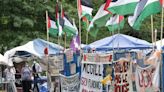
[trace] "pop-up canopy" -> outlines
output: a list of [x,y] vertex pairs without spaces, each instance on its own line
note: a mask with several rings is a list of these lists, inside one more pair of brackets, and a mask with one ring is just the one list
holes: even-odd
[[94,42],[84,47],[83,49],[92,49],[101,50],[105,50],[120,49],[139,49],[152,48],[153,46],[148,42],[144,40],[139,39],[137,38],[122,34],[115,34],[115,35],[108,37],[105,38]]
[[5,52],[4,57],[9,61],[10,61],[10,57],[14,56],[17,51],[24,51],[34,55],[38,57],[40,57],[44,56],[44,50],[48,45],[48,53],[51,54],[56,54],[62,51],[63,49],[63,47],[53,43],[45,41],[45,40],[40,39],[36,39],[32,41],[30,41],[24,45],[16,47],[10,50],[6,51],[6,54]]

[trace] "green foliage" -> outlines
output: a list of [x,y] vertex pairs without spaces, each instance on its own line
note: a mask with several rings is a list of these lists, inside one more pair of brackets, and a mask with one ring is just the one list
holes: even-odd
[[[17,46],[24,44],[27,42],[36,38],[41,38],[46,40],[46,30],[45,11],[47,10],[52,18],[55,19],[55,8],[56,0],[0,0],[0,32],[1,30],[0,39],[0,53],[4,53],[5,51]],[[122,33],[126,34],[146,40],[150,42],[151,42],[151,31],[150,18],[147,18],[143,23],[140,31],[133,30],[128,24],[126,19],[125,25],[123,29],[118,31],[113,32],[115,33]],[[77,28],[79,24],[77,10],[77,0],[62,0],[62,6],[65,12],[70,18],[75,19],[75,21],[77,26]],[[114,33],[109,32],[107,28],[103,27],[101,28],[95,30],[99,30],[97,37],[94,38],[89,35],[89,43],[111,35]],[[156,39],[160,39],[160,26],[161,14],[157,14],[155,15],[154,16],[154,26],[158,31],[158,38]],[[100,5],[104,3],[103,0],[93,0],[93,7],[94,5],[93,15],[95,15]],[[83,25],[82,28],[82,43],[85,43],[86,37],[86,29]],[[53,43],[58,43],[57,37],[50,37],[50,41],[55,42]],[[61,45],[64,46],[64,43],[65,37],[63,36],[60,41],[61,41]],[[70,43],[71,37],[67,37],[67,47],[68,47]]]

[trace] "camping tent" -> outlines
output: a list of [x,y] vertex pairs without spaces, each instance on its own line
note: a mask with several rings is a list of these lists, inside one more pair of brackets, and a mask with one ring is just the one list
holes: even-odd
[[11,62],[10,57],[13,57],[17,51],[24,51],[34,55],[41,58],[43,55],[44,57],[44,50],[46,46],[48,46],[49,54],[56,54],[62,51],[63,49],[64,48],[56,44],[49,42],[46,41],[41,39],[36,39],[32,41],[30,41],[24,45],[16,47],[12,49],[5,52],[4,56],[7,58],[8,62]]
[[144,40],[139,39],[137,38],[122,34],[115,34],[115,35],[108,37],[105,38],[94,42],[84,47],[83,49],[92,49],[101,50],[105,50],[120,49],[139,49],[152,48],[152,45],[148,42]]

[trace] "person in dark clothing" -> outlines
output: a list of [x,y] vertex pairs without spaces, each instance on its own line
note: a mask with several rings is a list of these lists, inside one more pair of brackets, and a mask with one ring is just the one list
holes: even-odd
[[40,65],[39,66],[39,62],[38,64],[35,60],[33,63],[32,69],[33,73],[34,81],[33,91],[36,92],[37,89],[37,92],[39,92],[38,82],[39,74],[41,71],[42,73],[42,69]]

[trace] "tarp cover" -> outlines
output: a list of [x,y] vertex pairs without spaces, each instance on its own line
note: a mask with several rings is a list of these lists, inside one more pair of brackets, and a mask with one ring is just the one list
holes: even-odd
[[7,60],[6,62],[5,58],[1,53],[0,56],[0,65],[8,65]]
[[84,47],[83,49],[92,49],[101,50],[105,50],[120,49],[141,49],[148,48],[152,48],[152,47],[151,43],[147,42],[148,41],[142,40],[137,38],[122,34],[115,34],[115,35],[108,37],[105,38],[94,42]]
[[36,39],[32,41],[30,41],[24,45],[16,47],[10,50],[6,51],[4,55],[7,59],[9,62],[10,57],[14,56],[17,51],[25,51],[34,55],[40,57],[44,56],[44,50],[47,45],[49,49],[48,53],[49,51],[49,54],[56,54],[62,51],[63,49],[63,47],[53,43],[49,42],[46,41],[38,38],[39,39]]

